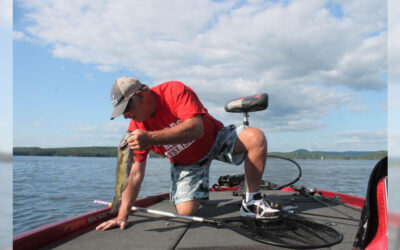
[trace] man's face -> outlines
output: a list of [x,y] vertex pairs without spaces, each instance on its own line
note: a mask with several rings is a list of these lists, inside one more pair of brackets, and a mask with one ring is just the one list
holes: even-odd
[[127,107],[123,114],[124,118],[127,119],[132,119],[138,122],[142,122],[147,118],[145,112],[145,108],[143,104],[143,96],[134,96],[129,102]]

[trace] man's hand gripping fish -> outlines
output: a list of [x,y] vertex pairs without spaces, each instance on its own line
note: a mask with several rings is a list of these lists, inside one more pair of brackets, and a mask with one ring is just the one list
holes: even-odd
[[128,131],[125,135],[121,140],[118,149],[118,160],[116,172],[116,182],[114,200],[113,198],[111,213],[116,214],[118,213],[121,202],[122,193],[128,184],[128,180],[130,172],[132,167],[133,161],[133,154],[132,150],[128,147],[128,139],[131,135],[131,132]]

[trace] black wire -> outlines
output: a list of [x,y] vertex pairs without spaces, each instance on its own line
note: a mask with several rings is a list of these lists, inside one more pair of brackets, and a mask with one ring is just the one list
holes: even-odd
[[292,181],[286,184],[273,188],[273,190],[279,190],[285,187],[292,185],[298,181],[301,178],[302,172],[300,165],[295,161],[289,158],[284,157],[276,155],[269,155],[266,157],[275,158],[276,158],[289,161],[296,165],[296,166],[298,169],[299,173],[297,177]]

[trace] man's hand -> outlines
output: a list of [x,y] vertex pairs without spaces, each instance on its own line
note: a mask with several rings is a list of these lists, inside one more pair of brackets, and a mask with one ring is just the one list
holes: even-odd
[[128,143],[129,147],[133,150],[144,150],[154,145],[150,137],[148,132],[143,130],[137,129],[131,133],[131,135],[128,139]]
[[109,220],[105,222],[104,222],[96,227],[96,230],[99,230],[104,231],[110,228],[112,228],[118,226],[119,226],[121,230],[124,230],[127,224],[127,218],[122,219],[117,217],[117,218]]

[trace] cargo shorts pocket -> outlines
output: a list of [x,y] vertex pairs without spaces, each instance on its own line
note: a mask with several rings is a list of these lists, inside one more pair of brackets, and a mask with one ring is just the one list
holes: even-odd
[[192,165],[175,167],[171,164],[171,199],[175,205],[184,202],[192,200],[207,200],[209,197],[209,167],[211,162],[206,162],[205,164],[200,166],[195,164]]

